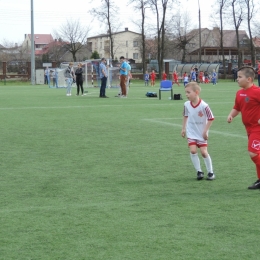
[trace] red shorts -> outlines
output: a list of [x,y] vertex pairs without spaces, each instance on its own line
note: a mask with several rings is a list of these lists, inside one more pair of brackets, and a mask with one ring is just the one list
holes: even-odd
[[188,141],[188,146],[195,145],[199,148],[205,146],[207,146],[207,140],[202,141],[194,139],[187,138],[189,139],[187,139]]
[[253,153],[260,154],[260,133],[258,132],[254,133],[252,133],[248,135],[248,151]]

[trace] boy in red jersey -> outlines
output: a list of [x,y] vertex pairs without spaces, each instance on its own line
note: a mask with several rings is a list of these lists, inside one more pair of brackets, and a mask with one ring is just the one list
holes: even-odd
[[178,80],[178,74],[175,70],[173,73],[173,79],[172,84],[176,83],[179,87],[180,86]]
[[166,75],[165,71],[163,71],[162,78],[162,80],[167,80],[167,73]]
[[151,86],[155,86],[155,81],[156,75],[154,70],[153,69],[151,75],[150,73],[151,82]]
[[241,111],[242,121],[245,126],[247,132],[248,138],[248,150],[251,160],[255,163],[258,180],[250,186],[249,185],[248,189],[260,189],[260,88],[254,85],[253,80],[254,82],[255,72],[253,68],[249,66],[243,66],[238,71],[238,75],[237,80],[238,84],[241,88],[236,94],[235,103],[233,108],[229,114],[227,118],[227,122],[231,123],[234,117],[236,117]]

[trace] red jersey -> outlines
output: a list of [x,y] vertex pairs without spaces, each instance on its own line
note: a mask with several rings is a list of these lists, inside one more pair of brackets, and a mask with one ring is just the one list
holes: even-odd
[[151,73],[150,76],[151,76],[151,80],[155,80],[156,76],[155,73]]
[[178,80],[178,76],[177,73],[174,72],[173,75],[174,80]]
[[163,73],[162,78],[163,80],[167,80],[167,74],[165,73]]
[[245,126],[247,133],[249,134],[253,132],[260,132],[260,124],[258,124],[258,120],[260,119],[260,88],[254,85],[253,86],[247,89],[240,89],[236,94],[235,104],[233,108],[241,112],[242,120],[242,121]]

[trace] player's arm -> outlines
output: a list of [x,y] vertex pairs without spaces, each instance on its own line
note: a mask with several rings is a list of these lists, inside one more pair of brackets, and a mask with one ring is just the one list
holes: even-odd
[[204,140],[208,140],[208,131],[210,128],[213,122],[213,120],[208,120],[208,121],[204,129],[202,136],[203,136]]
[[186,128],[188,117],[187,116],[183,116],[183,121],[181,135],[183,138],[186,136]]
[[239,111],[235,109],[232,109],[227,118],[227,122],[230,123],[232,122],[233,118],[237,116],[239,113]]

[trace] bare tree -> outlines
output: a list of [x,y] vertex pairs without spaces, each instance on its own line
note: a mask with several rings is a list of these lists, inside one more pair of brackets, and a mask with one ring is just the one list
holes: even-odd
[[159,70],[159,77],[161,77],[163,65],[163,61],[165,54],[165,41],[166,27],[165,29],[166,21],[166,12],[171,9],[171,3],[175,2],[174,1],[174,0],[148,0],[148,2],[156,16],[156,20],[157,40],[157,55]]
[[246,5],[247,13],[247,23],[249,34],[250,40],[250,44],[251,62],[252,66],[255,67],[256,58],[255,49],[253,41],[251,25],[251,23],[254,13],[254,0],[244,0]]
[[89,31],[89,27],[84,27],[80,24],[79,20],[75,21],[71,20],[67,20],[67,22],[61,26],[58,32],[55,32],[59,37],[63,41],[67,43],[67,44],[63,46],[72,54],[73,60],[74,61],[76,61],[76,53],[86,45],[87,38]]
[[114,41],[113,34],[118,26],[116,26],[116,16],[117,18],[116,11],[116,6],[113,0],[101,0],[101,5],[99,8],[95,8],[91,9],[90,13],[95,15],[102,23],[106,22],[107,28],[107,32],[109,37],[110,43],[110,55],[113,61],[115,58]]
[[148,0],[130,0],[130,3],[134,3],[135,4],[134,8],[142,13],[141,14],[141,23],[140,27],[141,31],[141,45],[142,63],[142,67],[144,73],[146,69],[146,61],[145,63],[146,57],[145,39],[145,14],[146,10],[148,7]]
[[241,67],[242,63],[242,55],[240,49],[239,29],[239,28],[243,19],[243,8],[241,0],[231,0],[232,12],[233,21],[236,33],[237,48],[238,56],[238,67]]
[[189,43],[198,35],[198,31],[196,30],[192,30],[192,23],[189,15],[186,11],[185,13],[179,15],[172,18],[172,21],[168,24],[171,24],[173,33],[172,49],[176,49],[181,55],[181,59],[182,63],[186,63],[186,57]]
[[217,0],[217,3],[219,7],[219,12],[220,30],[220,46],[222,54],[222,62],[224,70],[224,76],[226,79],[226,69],[225,71],[226,64],[225,60],[224,45],[224,40],[223,25],[224,11],[226,7],[227,3],[228,0]]

